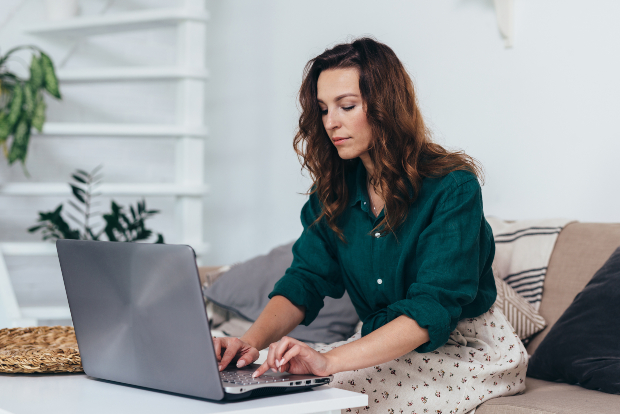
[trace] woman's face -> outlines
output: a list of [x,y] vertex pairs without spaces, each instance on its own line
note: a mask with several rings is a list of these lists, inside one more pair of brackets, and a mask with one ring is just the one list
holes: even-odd
[[332,69],[321,71],[317,83],[317,98],[322,114],[322,120],[327,134],[338,151],[339,156],[343,159],[351,159],[359,157],[370,159],[367,152],[372,140],[372,131],[366,116],[366,109],[359,88],[359,77],[358,70],[354,68],[347,68],[343,69]]

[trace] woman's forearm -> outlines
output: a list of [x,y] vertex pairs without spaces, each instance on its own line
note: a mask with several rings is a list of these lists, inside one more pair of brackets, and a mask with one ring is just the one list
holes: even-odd
[[241,340],[253,346],[259,350],[263,349],[273,342],[276,342],[293,330],[305,318],[305,307],[295,305],[286,298],[282,296],[274,296],[270,301],[254,323],[243,336]]
[[408,353],[429,341],[428,330],[420,327],[416,321],[406,316],[402,315],[392,321],[360,339],[333,349],[325,354],[329,361],[329,374],[365,368],[385,363]]

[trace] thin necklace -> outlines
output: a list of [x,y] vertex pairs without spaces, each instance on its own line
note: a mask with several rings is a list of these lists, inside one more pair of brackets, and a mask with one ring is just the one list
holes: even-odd
[[367,191],[369,196],[369,200],[371,207],[375,214],[376,216],[377,214],[377,209],[374,205],[374,203],[373,203],[370,189],[371,189],[370,181],[368,181],[367,186]]

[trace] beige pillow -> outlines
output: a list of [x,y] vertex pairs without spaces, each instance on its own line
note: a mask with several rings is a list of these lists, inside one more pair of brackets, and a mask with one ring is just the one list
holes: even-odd
[[497,298],[495,303],[495,307],[500,309],[514,328],[519,338],[523,341],[544,329],[546,326],[546,322],[542,316],[529,304],[527,300],[510,287],[504,280],[499,277],[497,272],[493,269],[494,276],[497,290]]

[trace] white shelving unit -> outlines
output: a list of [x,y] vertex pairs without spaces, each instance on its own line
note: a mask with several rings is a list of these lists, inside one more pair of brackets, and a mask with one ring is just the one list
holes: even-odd
[[[141,67],[95,68],[75,70],[58,70],[60,84],[120,81],[175,81],[177,85],[176,123],[172,125],[144,124],[45,123],[42,135],[72,137],[79,140],[94,137],[140,137],[151,140],[159,138],[176,138],[175,171],[175,183],[109,183],[100,185],[100,193],[107,195],[167,196],[175,198],[175,226],[180,232],[177,242],[191,245],[198,255],[206,253],[209,247],[203,236],[203,198],[209,188],[204,183],[204,140],[208,134],[204,123],[204,91],[208,73],[206,67],[206,23],[209,17],[203,0],[184,0],[180,8],[146,10],[116,14],[78,17],[70,20],[41,23],[25,29],[27,33],[48,38],[82,37],[174,26],[177,31],[177,48],[176,65],[172,67]],[[36,325],[39,319],[69,319],[70,315],[68,308],[60,307],[19,308],[4,259],[5,256],[56,256],[55,245],[43,242],[27,243],[1,240],[0,245],[0,326],[23,326]],[[0,196],[62,196],[71,194],[67,183],[45,183],[29,182],[0,184]]]

